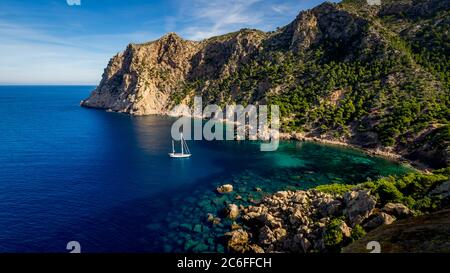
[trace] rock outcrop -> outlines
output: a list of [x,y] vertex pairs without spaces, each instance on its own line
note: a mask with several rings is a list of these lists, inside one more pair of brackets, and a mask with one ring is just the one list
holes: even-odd
[[164,114],[170,101],[169,100],[170,94],[176,90],[185,79],[191,68],[191,60],[198,51],[200,47],[200,43],[184,40],[174,33],[170,33],[156,41],[138,45],[136,44],[130,44],[124,52],[117,55],[112,58],[104,72],[102,79],[98,87],[92,93],[90,97],[82,102],[82,106],[97,108],[104,108],[119,112],[129,113],[135,115]]
[[[403,238],[396,237],[407,223],[421,222],[420,217],[415,220],[414,216],[439,210],[446,210],[449,206],[449,201],[447,176],[439,174],[434,177],[423,175],[419,177],[408,176],[405,180],[410,185],[402,184],[411,195],[401,199],[410,202],[414,202],[413,209],[400,202],[385,202],[393,197],[385,194],[385,188],[379,186],[387,181],[365,183],[348,187],[344,193],[332,189],[337,187],[328,187],[328,194],[317,189],[292,191],[280,191],[264,197],[259,203],[239,208],[239,214],[234,214],[233,220],[237,222],[236,229],[227,234],[229,239],[228,248],[230,252],[254,252],[255,250],[267,252],[339,252],[344,247],[362,238],[366,241],[365,233],[380,230],[383,231],[373,233],[381,240],[386,241],[381,237],[385,230],[390,232],[395,230],[395,234],[391,234],[390,248]],[[441,226],[446,220],[433,219],[439,223],[436,228],[440,235],[428,234],[423,237],[437,238],[443,235],[448,228]],[[405,232],[421,232],[417,228],[407,228]],[[232,211],[233,205],[229,205],[227,210],[228,214]],[[448,170],[436,172],[448,174]],[[392,225],[395,226],[394,230],[386,227]],[[427,229],[434,230],[430,223]],[[439,242],[428,242],[433,245]],[[446,245],[440,242],[440,247]],[[414,184],[416,189],[412,190]],[[417,198],[416,202],[412,197]]]
[[[247,231],[240,230],[228,234],[232,242],[227,245],[231,251],[252,251],[249,245],[256,244],[266,252],[303,252],[326,251],[325,236],[327,229],[333,218],[344,214],[344,211],[358,212],[350,215],[351,218],[339,223],[338,228],[345,237],[350,238],[352,231],[351,225],[355,220],[355,214],[360,219],[361,215],[368,216],[373,211],[375,198],[367,191],[353,191],[348,193],[349,197],[344,198],[334,195],[324,193],[314,190],[307,191],[282,191],[264,199],[260,204],[244,208],[241,218],[247,227]],[[249,232],[245,240],[241,240],[243,232]]]
[[370,190],[362,190],[360,191],[355,191],[349,192],[344,195],[344,201],[346,205],[346,210],[345,208],[344,213],[348,218],[352,227],[357,224],[360,224],[371,215],[375,207],[376,203],[376,199],[370,195]]
[[221,194],[229,193],[233,191],[233,186],[230,184],[225,184],[221,186],[219,186],[216,190],[217,192]]
[[450,252],[450,210],[443,210],[428,215],[400,220],[389,225],[383,226],[370,232],[362,239],[342,249],[344,253],[369,253],[367,246],[369,242],[374,241],[378,242],[381,247],[381,253],[446,253]]
[[185,40],[174,33],[170,33],[157,40],[143,44],[130,44],[125,51],[113,57],[105,70],[99,85],[92,93],[89,98],[81,102],[82,107],[101,108],[135,115],[168,114],[174,102],[174,97],[183,96],[188,96],[185,89],[188,82],[200,80],[216,80],[220,78],[225,78],[237,71],[238,67],[249,61],[253,53],[258,50],[263,38],[267,34],[254,30],[243,30],[221,37],[215,37],[201,42]]

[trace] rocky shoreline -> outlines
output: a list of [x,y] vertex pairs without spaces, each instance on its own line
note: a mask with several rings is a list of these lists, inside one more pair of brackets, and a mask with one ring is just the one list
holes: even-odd
[[[343,193],[339,192],[324,192],[317,189],[293,191],[280,191],[272,195],[264,197],[259,203],[245,207],[238,208],[230,204],[225,210],[230,213],[229,208],[233,208],[232,216],[237,222],[232,225],[232,230],[226,234],[228,250],[232,252],[247,253],[300,252],[304,253],[327,252],[340,252],[342,248],[364,237],[365,234],[383,226],[389,225],[400,219],[407,219],[427,212],[426,210],[412,209],[400,202],[390,201],[383,196],[383,192],[378,189],[371,189],[365,184],[360,184]],[[442,181],[429,187],[423,200],[433,200],[444,207],[448,206],[448,202],[450,195],[450,181],[448,177],[441,177]]]

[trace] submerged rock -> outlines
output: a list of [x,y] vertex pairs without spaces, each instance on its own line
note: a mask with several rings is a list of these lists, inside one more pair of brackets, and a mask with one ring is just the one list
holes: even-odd
[[209,213],[207,215],[207,221],[209,222],[213,222],[213,221],[215,218],[213,214]]
[[231,229],[234,230],[242,229],[242,226],[241,226],[235,222],[234,221],[231,225]]
[[181,230],[188,231],[188,232],[193,230],[191,229],[193,228],[191,224],[185,223],[183,223],[179,225],[179,227]]
[[201,233],[202,231],[202,226],[200,224],[196,224],[193,229],[194,232]]
[[234,219],[238,217],[240,212],[238,206],[234,204],[229,204],[224,210],[224,212],[225,216],[231,219]]

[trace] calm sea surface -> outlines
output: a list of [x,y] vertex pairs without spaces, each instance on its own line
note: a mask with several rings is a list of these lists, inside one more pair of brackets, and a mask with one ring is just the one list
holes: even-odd
[[[259,152],[259,144],[254,142],[223,142],[188,141],[193,156],[189,159],[171,159],[166,155],[171,149],[170,127],[174,119],[154,116],[134,117],[97,110],[81,108],[78,103],[87,96],[93,87],[79,86],[66,87],[4,86],[0,88],[0,252],[68,252],[65,247],[69,241],[79,241],[83,252],[175,252],[184,251],[205,252],[226,251],[221,243],[223,233],[229,230],[229,221],[214,226],[206,221],[208,212],[217,215],[226,203],[247,204],[252,200],[258,200],[265,194],[284,189],[305,189],[327,183],[356,183],[381,176],[409,172],[406,168],[383,159],[369,157],[357,151],[310,143],[282,142],[277,152]],[[236,189],[232,194],[223,196],[216,194],[213,189],[224,183],[232,183]],[[262,188],[263,192],[254,191],[256,187]],[[236,195],[240,195],[243,199],[235,200]]]

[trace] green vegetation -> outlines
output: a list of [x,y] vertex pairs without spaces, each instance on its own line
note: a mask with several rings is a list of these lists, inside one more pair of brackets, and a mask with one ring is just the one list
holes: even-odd
[[[235,102],[245,105],[251,103],[275,104],[280,107],[282,120],[281,129],[286,132],[298,132],[354,141],[372,147],[383,146],[397,149],[412,148],[407,152],[424,147],[440,157],[449,156],[447,151],[450,140],[450,68],[450,40],[448,29],[450,22],[450,11],[445,10],[423,17],[419,11],[381,15],[369,11],[364,0],[347,0],[341,3],[340,17],[348,16],[351,20],[341,22],[342,30],[322,29],[326,34],[306,48],[298,51],[292,48],[292,37],[287,26],[273,33],[273,38],[251,29],[211,38],[211,42],[223,43],[240,34],[247,35],[254,33],[265,37],[261,49],[245,57],[246,61],[238,62],[232,73],[219,76],[196,75],[188,85],[195,89],[195,93],[202,95],[205,103],[214,103],[221,106]],[[222,59],[217,59],[215,51],[204,60],[208,69],[219,75],[223,66]],[[431,163],[438,169],[448,165],[445,160]],[[198,85],[192,84],[199,81],[206,83]],[[188,93],[181,92],[181,97]]]
[[366,233],[364,229],[358,224],[354,226],[351,232],[351,238],[352,242],[358,240],[364,236],[365,236]]
[[[430,213],[437,210],[448,208],[448,198],[442,200],[442,197],[430,194],[434,189],[443,183],[449,181],[450,177],[450,166],[449,168],[438,170],[430,174],[418,173],[412,173],[399,177],[392,176],[356,185],[348,185],[340,184],[324,185],[316,187],[316,190],[328,193],[341,195],[352,190],[371,189],[371,195],[376,196],[377,202],[376,208],[380,209],[387,203],[401,203],[407,206],[412,211],[414,216]],[[344,233],[345,229],[345,216],[339,215],[335,218],[331,219],[324,232],[324,243],[327,251],[334,252],[340,252],[341,248],[365,236],[366,232],[363,227],[357,224],[351,230],[350,237],[346,237]]]
[[326,227],[325,232],[323,238],[325,246],[329,252],[340,252],[342,247],[363,237],[366,233],[364,229],[359,225],[355,225],[351,230],[350,237],[346,237],[344,233],[343,229],[348,228],[345,222],[343,217],[335,218],[330,221],[330,223]]
[[[446,92],[435,92],[425,76],[418,76],[411,72],[414,68],[408,54],[387,54],[380,58],[377,50],[364,53],[364,62],[359,60],[347,61],[334,60],[329,56],[335,56],[336,46],[330,47],[320,46],[306,56],[289,52],[269,52],[248,64],[242,66],[239,71],[222,81],[213,83],[202,94],[207,100],[216,103],[233,100],[245,104],[250,102],[267,100],[271,104],[279,105],[283,119],[282,129],[286,131],[315,131],[321,134],[328,133],[335,137],[350,137],[352,129],[356,129],[360,132],[371,131],[378,132],[380,142],[387,147],[406,142],[408,135],[418,134],[430,124],[448,124],[450,98]],[[281,86],[281,92],[265,94],[260,91],[262,85],[270,87]],[[363,122],[365,116],[375,111],[379,120]],[[387,83],[391,77],[398,77],[391,79],[392,83]],[[399,46],[394,44],[393,49]],[[233,92],[237,95],[232,98]],[[337,93],[338,97],[332,98]]]
[[356,185],[338,184],[322,185],[315,188],[318,190],[327,193],[343,195],[346,192],[356,189],[370,189],[372,195],[377,196],[377,204],[381,207],[390,202],[397,203],[402,203],[411,209],[417,214],[426,213],[441,208],[441,198],[428,195],[434,188],[450,179],[450,167],[445,169],[437,170],[430,174],[418,173],[412,173],[399,177],[393,176],[385,177],[375,181],[371,181]]
[[336,184],[328,184],[317,186],[315,189],[322,192],[326,193],[342,195],[350,190],[355,187],[355,185],[347,184],[340,184],[334,183]]
[[324,241],[324,243],[327,248],[328,249],[332,251],[338,251],[343,243],[344,239],[344,236],[340,226],[345,225],[345,224],[344,220],[340,218],[335,218],[327,225],[324,236],[323,235]]
[[372,189],[372,193],[377,196],[381,205],[391,202],[398,202],[404,204],[418,213],[428,212],[439,208],[441,199],[430,196],[429,193],[438,185],[449,180],[450,168],[448,168],[429,174],[414,173],[401,177],[391,177],[383,178],[375,182],[367,182],[364,186]]

